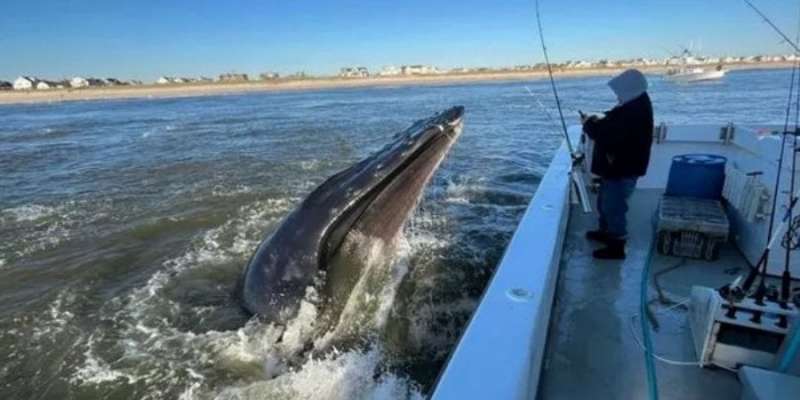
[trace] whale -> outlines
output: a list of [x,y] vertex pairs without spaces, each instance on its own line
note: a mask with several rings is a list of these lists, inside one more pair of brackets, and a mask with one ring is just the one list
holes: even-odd
[[364,159],[331,176],[309,193],[259,245],[242,271],[237,288],[239,301],[244,310],[270,322],[285,323],[297,315],[299,306],[309,288],[317,287],[332,307],[341,310],[345,300],[367,266],[370,251],[377,244],[388,244],[380,248],[390,249],[402,232],[407,221],[414,212],[429,182],[463,131],[464,106],[454,106],[427,118],[416,121],[408,128],[395,134],[390,142]]

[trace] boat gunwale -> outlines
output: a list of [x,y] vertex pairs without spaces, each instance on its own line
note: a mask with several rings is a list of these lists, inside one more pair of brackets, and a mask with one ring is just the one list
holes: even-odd
[[[571,157],[564,142],[556,152],[510,241],[467,326],[439,376],[432,395],[432,399],[469,398],[495,398],[512,399],[535,398],[544,356],[558,274],[570,211],[570,183]],[[577,139],[580,129],[572,129],[571,136]]]

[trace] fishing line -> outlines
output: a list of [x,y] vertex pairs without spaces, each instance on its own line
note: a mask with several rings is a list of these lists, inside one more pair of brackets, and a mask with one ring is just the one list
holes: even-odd
[[532,92],[532,90],[528,86],[524,86],[530,96],[533,97],[540,109],[545,113],[549,120],[554,130],[558,133],[560,133],[560,130],[556,121],[554,117],[547,107],[541,102],[536,94]]

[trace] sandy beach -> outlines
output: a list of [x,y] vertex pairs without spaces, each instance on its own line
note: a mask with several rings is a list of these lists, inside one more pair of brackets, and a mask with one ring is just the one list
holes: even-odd
[[[458,84],[468,82],[528,80],[541,79],[548,76],[545,70],[533,71],[494,71],[475,73],[451,74],[358,78],[339,78],[331,77],[296,79],[282,79],[271,81],[221,82],[184,84],[123,86],[100,87],[77,89],[62,89],[19,91],[0,91],[0,104],[48,103],[53,102],[106,99],[187,97],[255,92],[332,89],[336,88],[382,86]],[[556,77],[560,78],[614,75],[624,68],[586,69],[554,70]],[[790,68],[792,63],[751,63],[749,64],[732,64],[724,66],[730,70],[776,68]],[[656,67],[638,67],[647,73],[656,74],[664,73],[667,68],[663,66]]]

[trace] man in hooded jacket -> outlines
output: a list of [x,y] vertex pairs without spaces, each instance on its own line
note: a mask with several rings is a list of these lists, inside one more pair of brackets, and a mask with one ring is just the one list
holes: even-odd
[[637,179],[646,173],[650,157],[654,123],[651,101],[647,93],[647,80],[639,70],[629,69],[610,80],[608,84],[617,96],[619,103],[616,107],[606,112],[603,118],[582,116],[583,130],[594,142],[591,171],[602,179],[597,200],[597,207],[599,215],[599,229],[586,233],[588,239],[604,243],[606,247],[595,251],[593,257],[600,259],[624,259],[627,236],[627,226],[626,215],[628,208],[628,201],[635,188]]

